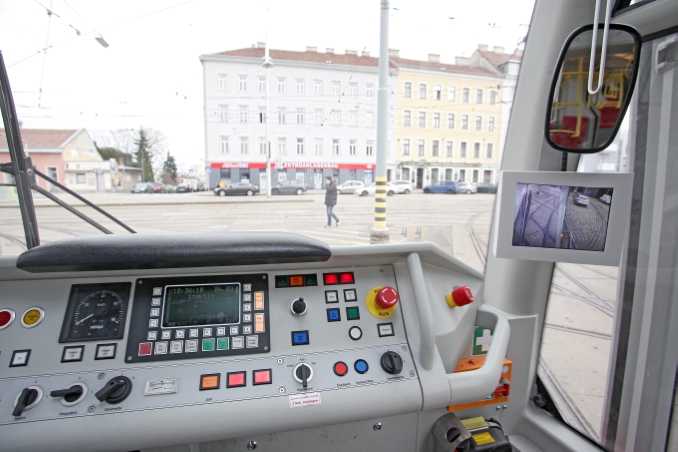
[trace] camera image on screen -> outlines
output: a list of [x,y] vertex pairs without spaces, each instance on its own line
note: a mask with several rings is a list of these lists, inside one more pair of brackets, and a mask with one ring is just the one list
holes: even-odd
[[516,190],[512,242],[512,246],[538,247],[593,251],[605,251],[609,214],[612,201],[613,188],[551,185],[539,184],[517,183]]

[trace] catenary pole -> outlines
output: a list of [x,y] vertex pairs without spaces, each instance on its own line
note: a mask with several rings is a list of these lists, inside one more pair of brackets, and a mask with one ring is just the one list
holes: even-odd
[[374,225],[370,233],[371,243],[384,243],[389,241],[389,232],[386,226],[387,173],[388,133],[388,100],[389,96],[388,85],[389,52],[388,46],[389,0],[381,0],[380,44],[379,59],[379,80],[377,114],[377,148],[375,210]]
[[266,163],[266,181],[267,183],[266,196],[271,198],[271,188],[272,184],[271,177],[271,150],[269,128],[269,70],[273,65],[269,55],[268,40],[266,35],[265,51],[265,55],[263,59],[262,65],[266,70],[266,100],[265,117],[266,135],[267,156]]

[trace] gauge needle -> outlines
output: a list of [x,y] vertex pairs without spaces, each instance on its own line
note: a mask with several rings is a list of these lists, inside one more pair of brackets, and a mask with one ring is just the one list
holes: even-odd
[[90,315],[84,318],[79,321],[76,321],[76,325],[81,324],[86,320],[91,317],[93,317],[94,314],[90,314]]

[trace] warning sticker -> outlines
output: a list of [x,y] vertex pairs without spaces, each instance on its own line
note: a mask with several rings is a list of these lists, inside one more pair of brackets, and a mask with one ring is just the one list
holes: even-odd
[[461,422],[468,430],[472,430],[482,428],[487,428],[488,426],[483,416],[476,417],[462,420]]
[[472,434],[472,437],[478,446],[480,446],[488,444],[495,443],[494,439],[489,432],[484,432],[482,433]]
[[320,394],[318,393],[310,393],[306,394],[290,395],[289,398],[290,408],[305,407],[305,406],[320,405],[321,401]]

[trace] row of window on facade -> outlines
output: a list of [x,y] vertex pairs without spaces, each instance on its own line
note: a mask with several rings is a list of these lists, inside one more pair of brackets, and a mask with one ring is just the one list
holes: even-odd
[[[440,147],[441,142],[438,140],[431,140],[431,148],[430,157],[442,157]],[[417,139],[417,151],[416,156],[421,157],[426,157],[426,140],[422,139]],[[404,138],[402,141],[402,157],[411,156],[411,139]],[[444,157],[449,158],[454,158],[454,141],[449,140],[445,142],[445,152]],[[468,158],[468,142],[462,141],[460,145],[458,158],[464,159]],[[485,150],[485,159],[492,159],[494,155],[494,143],[486,143]],[[481,159],[481,143],[476,141],[473,145],[473,159]]]
[[[471,182],[475,183],[480,182],[480,175],[482,170],[482,182],[489,183],[493,182],[493,170],[468,169],[464,168],[459,169],[449,168],[431,168],[430,173],[426,173],[426,180],[430,180],[430,183],[433,183],[446,180],[449,181],[455,180],[459,182],[467,182],[467,173]],[[399,178],[403,180],[410,180],[415,183],[416,179],[416,168],[410,168],[406,167],[402,169]]]
[[[288,94],[287,77],[275,77],[274,81],[275,85],[274,93],[281,94]],[[237,75],[237,92],[249,92],[249,75]],[[294,78],[294,95],[306,95],[306,80],[303,78]],[[320,96],[324,96],[324,84],[323,80],[314,79],[312,85],[312,90],[311,95]],[[359,95],[359,82],[348,82],[345,94],[349,97],[357,98]],[[218,91],[229,91],[229,81],[228,74],[218,74]],[[340,81],[331,81],[330,86],[330,92],[332,96],[342,96],[342,85]],[[266,76],[256,76],[257,88],[257,93],[266,93]],[[365,96],[369,99],[375,99],[375,86],[372,82],[365,84]]]
[[[307,155],[307,140],[304,138],[295,138],[291,144],[295,148],[290,151],[290,155],[295,155],[302,156]],[[238,137],[238,152],[241,156],[250,154],[250,137]],[[277,155],[283,156],[288,155],[288,141],[286,137],[280,137],[271,145],[277,145]],[[312,155],[317,156],[324,156],[324,138],[316,138],[312,140]],[[231,145],[229,136],[220,136],[220,154],[227,155],[231,153]],[[375,144],[374,140],[365,140],[364,151],[361,155],[371,157],[375,155]],[[342,156],[342,140],[338,139],[332,139],[331,152],[332,156]],[[357,156],[359,151],[357,139],[348,139],[348,156]],[[267,144],[266,137],[259,137],[258,142],[259,155],[267,155]],[[388,145],[390,155],[390,141]]]
[[[403,127],[412,127],[412,112],[409,110],[403,110]],[[427,128],[427,112],[423,111],[419,111],[418,116],[418,128]],[[455,129],[456,125],[456,114],[452,113],[448,113],[447,116],[446,129]],[[441,113],[434,112],[432,116],[432,128],[441,128],[441,124],[442,118]],[[469,130],[469,115],[464,113],[461,117],[461,130]],[[483,130],[483,115],[476,115],[474,130],[479,131]],[[494,115],[488,118],[487,132],[494,132],[496,127],[496,123]]]
[[[447,85],[447,102],[457,102],[457,87],[453,85]],[[434,84],[432,92],[432,100],[443,100],[443,87],[439,84]],[[426,100],[428,97],[428,83],[419,83],[418,99]],[[461,103],[471,103],[471,88],[462,86]],[[413,82],[404,82],[404,98],[413,98]],[[485,90],[481,88],[475,88],[475,104],[484,104],[484,94]],[[497,105],[497,90],[489,90],[489,105]]]
[[[297,124],[302,125],[307,124],[307,113],[305,108],[298,108],[288,111],[287,107],[278,107],[276,111],[276,122],[279,124]],[[372,112],[367,112],[363,114],[356,111],[348,111],[348,126],[353,127],[363,126],[369,128],[375,128],[375,114]],[[313,121],[313,125],[323,126],[327,120],[323,109],[314,109],[312,114]],[[246,123],[250,122],[250,115],[248,106],[240,105],[238,111],[237,122],[242,123]],[[342,122],[342,112],[339,110],[331,110],[329,117],[331,126],[341,126]],[[232,118],[229,118],[229,110],[228,105],[219,105],[219,122],[232,122]],[[262,124],[266,122],[266,107],[260,106],[258,109],[258,114],[255,121]]]

